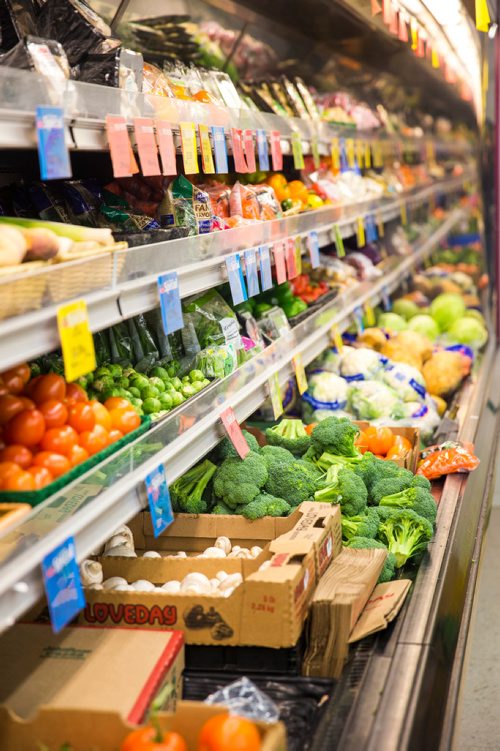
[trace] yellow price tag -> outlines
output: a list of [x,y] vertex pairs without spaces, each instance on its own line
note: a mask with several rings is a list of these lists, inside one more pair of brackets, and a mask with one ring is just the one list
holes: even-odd
[[372,164],[372,160],[371,147],[369,142],[367,141],[365,144],[365,151],[364,158],[365,166],[367,169],[371,168]]
[[339,330],[337,325],[331,326],[330,334],[331,340],[336,348],[338,353],[341,354],[344,347],[342,337]]
[[294,166],[295,170],[300,170],[304,169],[304,161],[301,138],[300,133],[294,131],[292,132],[291,141]]
[[268,381],[268,383],[273,411],[275,421],[283,414],[283,410],[284,412],[281,395],[281,391],[279,382],[278,373],[275,373]]
[[365,165],[365,145],[362,141],[358,140],[356,142],[356,155],[358,166],[361,170]]
[[340,170],[340,154],[339,139],[334,137],[331,142],[331,155],[332,167],[336,170]]
[[426,143],[427,160],[431,163],[435,161],[434,146],[433,142],[429,140]]
[[439,57],[435,49],[433,47],[431,54],[431,59],[432,67],[436,69],[440,68],[440,64]]
[[385,235],[385,228],[381,213],[377,213],[376,218],[379,237],[379,238],[383,238]]
[[198,125],[202,162],[202,169],[205,174],[215,174],[215,169],[210,140],[209,129],[207,125],[200,124]]
[[298,275],[302,274],[302,240],[300,236],[295,237],[295,262],[296,266],[297,274]]
[[87,307],[85,300],[79,300],[59,307],[57,313],[57,322],[63,357],[65,377],[68,382],[72,382],[94,370],[96,366],[96,358],[93,338],[89,326]]
[[488,32],[491,20],[488,7],[487,0],[475,0],[475,5],[476,27],[479,31]]
[[296,380],[298,388],[300,395],[306,392],[308,388],[308,384],[306,375],[305,371],[300,354],[298,354],[292,358],[292,363],[294,368]]
[[340,229],[338,225],[334,225],[333,230],[334,241],[336,246],[337,256],[341,258],[345,257],[345,248],[342,235]]
[[357,226],[356,231],[358,248],[364,247],[366,244],[365,232],[364,219],[360,216],[357,221]]
[[376,141],[373,146],[374,160],[374,164],[376,168],[383,168],[383,156],[382,145],[380,141]]
[[348,138],[345,142],[347,161],[349,168],[355,168],[355,148],[354,139]]
[[316,170],[320,167],[321,162],[319,150],[319,144],[317,136],[313,136],[311,140],[311,151],[313,159],[313,163]]
[[184,171],[187,174],[199,174],[199,169],[197,153],[197,143],[195,127],[194,123],[190,122],[180,122],[181,143],[182,155],[183,159]]
[[401,219],[403,226],[406,226],[408,222],[407,211],[406,203],[402,202],[400,208],[401,215]]
[[370,303],[368,301],[364,306],[365,315],[366,321],[367,326],[370,327],[374,326],[376,322],[375,314],[373,309]]

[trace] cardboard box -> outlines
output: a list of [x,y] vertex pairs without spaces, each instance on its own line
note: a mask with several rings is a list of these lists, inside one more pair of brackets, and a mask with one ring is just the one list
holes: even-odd
[[40,706],[52,710],[106,711],[120,715],[130,724],[143,722],[149,708],[160,691],[166,698],[163,708],[173,710],[181,692],[181,680],[184,664],[183,635],[178,631],[163,633],[142,629],[131,632],[125,629],[71,627],[56,635],[49,624],[18,624],[0,637],[0,659],[2,679],[0,683],[0,705],[23,720],[32,720]]
[[[305,503],[290,518],[261,520],[254,522],[227,517],[188,516],[174,522],[165,535],[166,539],[187,542],[186,532],[202,531],[203,546],[195,536],[190,546],[203,549],[214,542],[214,521],[216,533],[229,536],[234,522],[239,526],[237,540],[249,546],[255,542],[255,534],[250,540],[241,533],[252,534],[255,524],[260,530],[259,542],[264,542],[262,533],[275,534],[277,529],[285,530],[283,535],[271,540],[257,559],[215,559],[191,557],[182,559],[168,556],[160,558],[128,558],[106,557],[101,559],[105,577],[122,576],[130,583],[139,578],[144,578],[158,585],[173,579],[181,580],[189,572],[199,571],[209,577],[222,570],[241,573],[243,581],[229,597],[218,595],[168,594],[160,591],[140,592],[86,589],[87,606],[79,618],[88,625],[109,625],[113,623],[131,627],[172,628],[182,629],[188,644],[290,647],[299,639],[316,582],[341,548],[340,510],[327,504]],[[264,561],[271,561],[266,570],[259,570]],[[147,529],[150,522],[147,515],[142,518]]]
[[[415,473],[417,468],[420,452],[420,430],[416,428],[394,426],[388,425],[393,434],[401,436],[409,440],[412,446],[411,451],[407,452],[405,456],[400,459],[391,459],[397,464]],[[366,421],[357,421],[353,420],[352,422],[357,425],[362,431],[371,425]]]
[[[118,713],[50,708],[41,708],[37,716],[28,722],[23,722],[5,708],[0,707],[0,748],[4,751],[32,751],[44,747],[56,751],[68,743],[73,751],[116,751],[124,739],[134,728],[126,723]],[[185,740],[189,751],[198,751],[198,736],[204,723],[211,717],[228,712],[223,707],[204,704],[200,702],[181,701],[177,703],[176,714],[157,713],[157,722],[163,731],[171,730],[180,733]],[[286,751],[286,733],[283,723],[256,723],[261,735],[261,751]]]

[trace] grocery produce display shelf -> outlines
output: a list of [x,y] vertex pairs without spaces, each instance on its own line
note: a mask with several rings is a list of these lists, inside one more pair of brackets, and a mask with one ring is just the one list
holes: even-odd
[[[498,434],[498,383],[500,376],[500,356],[493,335],[478,374],[466,382],[461,392],[457,417],[459,425],[459,440],[473,442],[482,464],[470,475],[450,475],[445,480],[438,513],[436,534],[419,569],[410,600],[395,623],[370,646],[370,654],[363,664],[362,675],[350,676],[357,663],[356,656],[348,666],[311,746],[310,751],[322,751],[334,747],[343,751],[357,751],[360,747],[372,751],[398,751],[428,748],[445,750],[451,748],[461,675],[481,547],[490,508]],[[356,684],[356,691],[352,693],[352,679]]]
[[[332,243],[331,229],[337,224],[344,238],[355,234],[358,217],[372,216],[378,221],[387,222],[400,217],[403,203],[410,209],[433,199],[459,192],[474,175],[467,169],[460,177],[453,177],[422,188],[416,189],[394,198],[373,199],[339,206],[329,206],[297,215],[218,232],[132,248],[110,254],[44,268],[30,275],[34,287],[41,286],[45,307],[0,321],[0,359],[4,369],[16,364],[22,359],[32,359],[58,347],[57,306],[68,298],[68,288],[72,299],[84,297],[88,307],[90,328],[94,332],[159,305],[157,285],[158,274],[177,270],[181,298],[224,283],[226,278],[225,258],[234,252],[299,236],[305,236],[313,230],[317,232],[320,248]],[[0,296],[4,287],[7,294],[23,289],[28,278],[24,272],[0,284]]]
[[336,324],[341,331],[348,327],[353,312],[368,301],[374,306],[385,293],[390,294],[413,269],[425,260],[454,227],[467,216],[466,210],[454,209],[440,227],[414,248],[414,252],[409,257],[388,259],[383,276],[374,282],[366,282],[355,285],[318,310],[308,318],[222,381],[218,381],[174,411],[150,431],[94,469],[90,471],[39,506],[21,523],[0,538],[0,629],[6,628],[37,602],[43,591],[40,565],[45,555],[70,536],[74,536],[79,560],[83,559],[104,542],[120,524],[125,523],[147,504],[143,488],[145,476],[160,464],[165,464],[168,482],[172,482],[214,446],[222,436],[220,413],[228,406],[232,407],[240,423],[250,415],[268,398],[268,380],[277,373],[281,384],[293,374],[291,358],[300,353],[305,366],[321,353],[330,343],[331,327]]

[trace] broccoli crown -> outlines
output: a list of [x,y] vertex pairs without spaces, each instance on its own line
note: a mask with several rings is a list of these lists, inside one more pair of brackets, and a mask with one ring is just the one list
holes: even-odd
[[427,478],[422,475],[414,475],[412,480],[411,487],[420,487],[430,491],[431,489],[431,483]]
[[321,473],[314,464],[300,459],[295,459],[294,461],[283,465],[274,465],[269,468],[269,476],[264,489],[270,494],[276,497],[285,499],[291,506],[296,506],[308,499],[313,497],[317,481],[321,475]]
[[222,515],[234,515],[234,510],[225,505],[223,502],[219,501],[211,510],[211,514]]
[[320,469],[327,471],[329,467],[336,464],[343,467],[353,468],[362,461],[362,455],[360,454],[354,457],[346,457],[325,452],[314,461]]
[[325,452],[348,457],[358,456],[359,454],[354,442],[360,431],[358,427],[351,422],[348,418],[339,418],[331,416],[320,422],[313,430],[311,436],[312,445],[316,453],[320,455]]
[[217,497],[223,500],[224,504],[234,509],[239,505],[248,503],[259,494],[260,489],[264,486],[268,478],[268,471],[265,463],[261,455],[251,451],[244,459],[230,457],[225,460],[216,471],[214,478],[214,492]]
[[170,485],[170,493],[173,511],[197,514],[206,512],[208,507],[204,495],[206,489],[217,468],[210,460],[205,460],[194,466]]
[[311,438],[307,433],[303,424],[300,419],[292,419],[284,418],[279,424],[267,429],[266,434],[267,441],[270,445],[284,448],[291,452],[296,456],[300,456],[306,452],[310,446],[311,442]]
[[359,514],[353,517],[349,517],[342,515],[342,532],[344,540],[348,541],[355,537],[360,537],[374,539],[377,534],[380,521],[376,508],[368,507],[363,514]]
[[[230,457],[239,458],[239,455],[233,444],[228,437],[225,437],[214,450],[213,455],[217,461],[221,462]],[[260,448],[257,439],[251,433],[244,429],[243,428],[242,432],[246,440],[251,452],[258,452]]]
[[363,512],[367,504],[367,491],[365,486],[363,480],[350,469],[341,467],[338,465],[332,465],[327,471],[325,479],[318,483],[319,488],[314,495],[315,500],[324,502],[337,503],[341,506],[342,513],[349,517],[356,516]]
[[433,526],[427,519],[420,516],[411,509],[393,509],[380,524],[378,535],[380,540],[386,544],[390,552],[394,553],[396,560],[396,568],[402,567],[407,561],[425,550],[433,534]]
[[290,513],[291,507],[285,500],[263,492],[261,493],[248,504],[237,507],[236,511],[248,519],[253,520],[268,516],[278,517],[279,516],[286,516]]
[[410,509],[434,524],[437,513],[437,505],[432,495],[426,489],[419,487],[411,487],[399,492],[384,496],[380,499],[380,505],[385,507],[403,509]]
[[378,505],[383,497],[398,493],[403,490],[409,487],[411,480],[405,477],[401,477],[395,474],[393,477],[379,480],[373,484],[370,494],[370,500],[374,505]]
[[286,449],[278,446],[274,446],[266,445],[260,449],[260,453],[264,460],[269,471],[271,471],[271,467],[280,467],[284,464],[292,463],[295,459],[294,455]]
[[382,583],[390,581],[395,578],[396,560],[394,554],[387,550],[387,546],[379,541],[366,537],[359,536],[351,538],[347,545],[348,547],[356,549],[385,549],[388,553],[377,583]]
[[370,452],[366,452],[362,457],[362,461],[354,465],[354,470],[363,480],[369,493],[370,493],[374,484],[380,480],[400,476],[403,471],[403,474],[409,470],[402,470],[394,461],[380,459],[376,457]]

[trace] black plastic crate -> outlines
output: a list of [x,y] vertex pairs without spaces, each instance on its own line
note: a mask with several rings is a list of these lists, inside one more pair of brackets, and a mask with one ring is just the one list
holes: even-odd
[[291,676],[300,675],[304,649],[304,642],[302,638],[294,647],[278,649],[259,647],[201,646],[191,645],[185,645],[185,664],[187,669],[194,671],[227,671],[243,675],[258,674],[279,674]]

